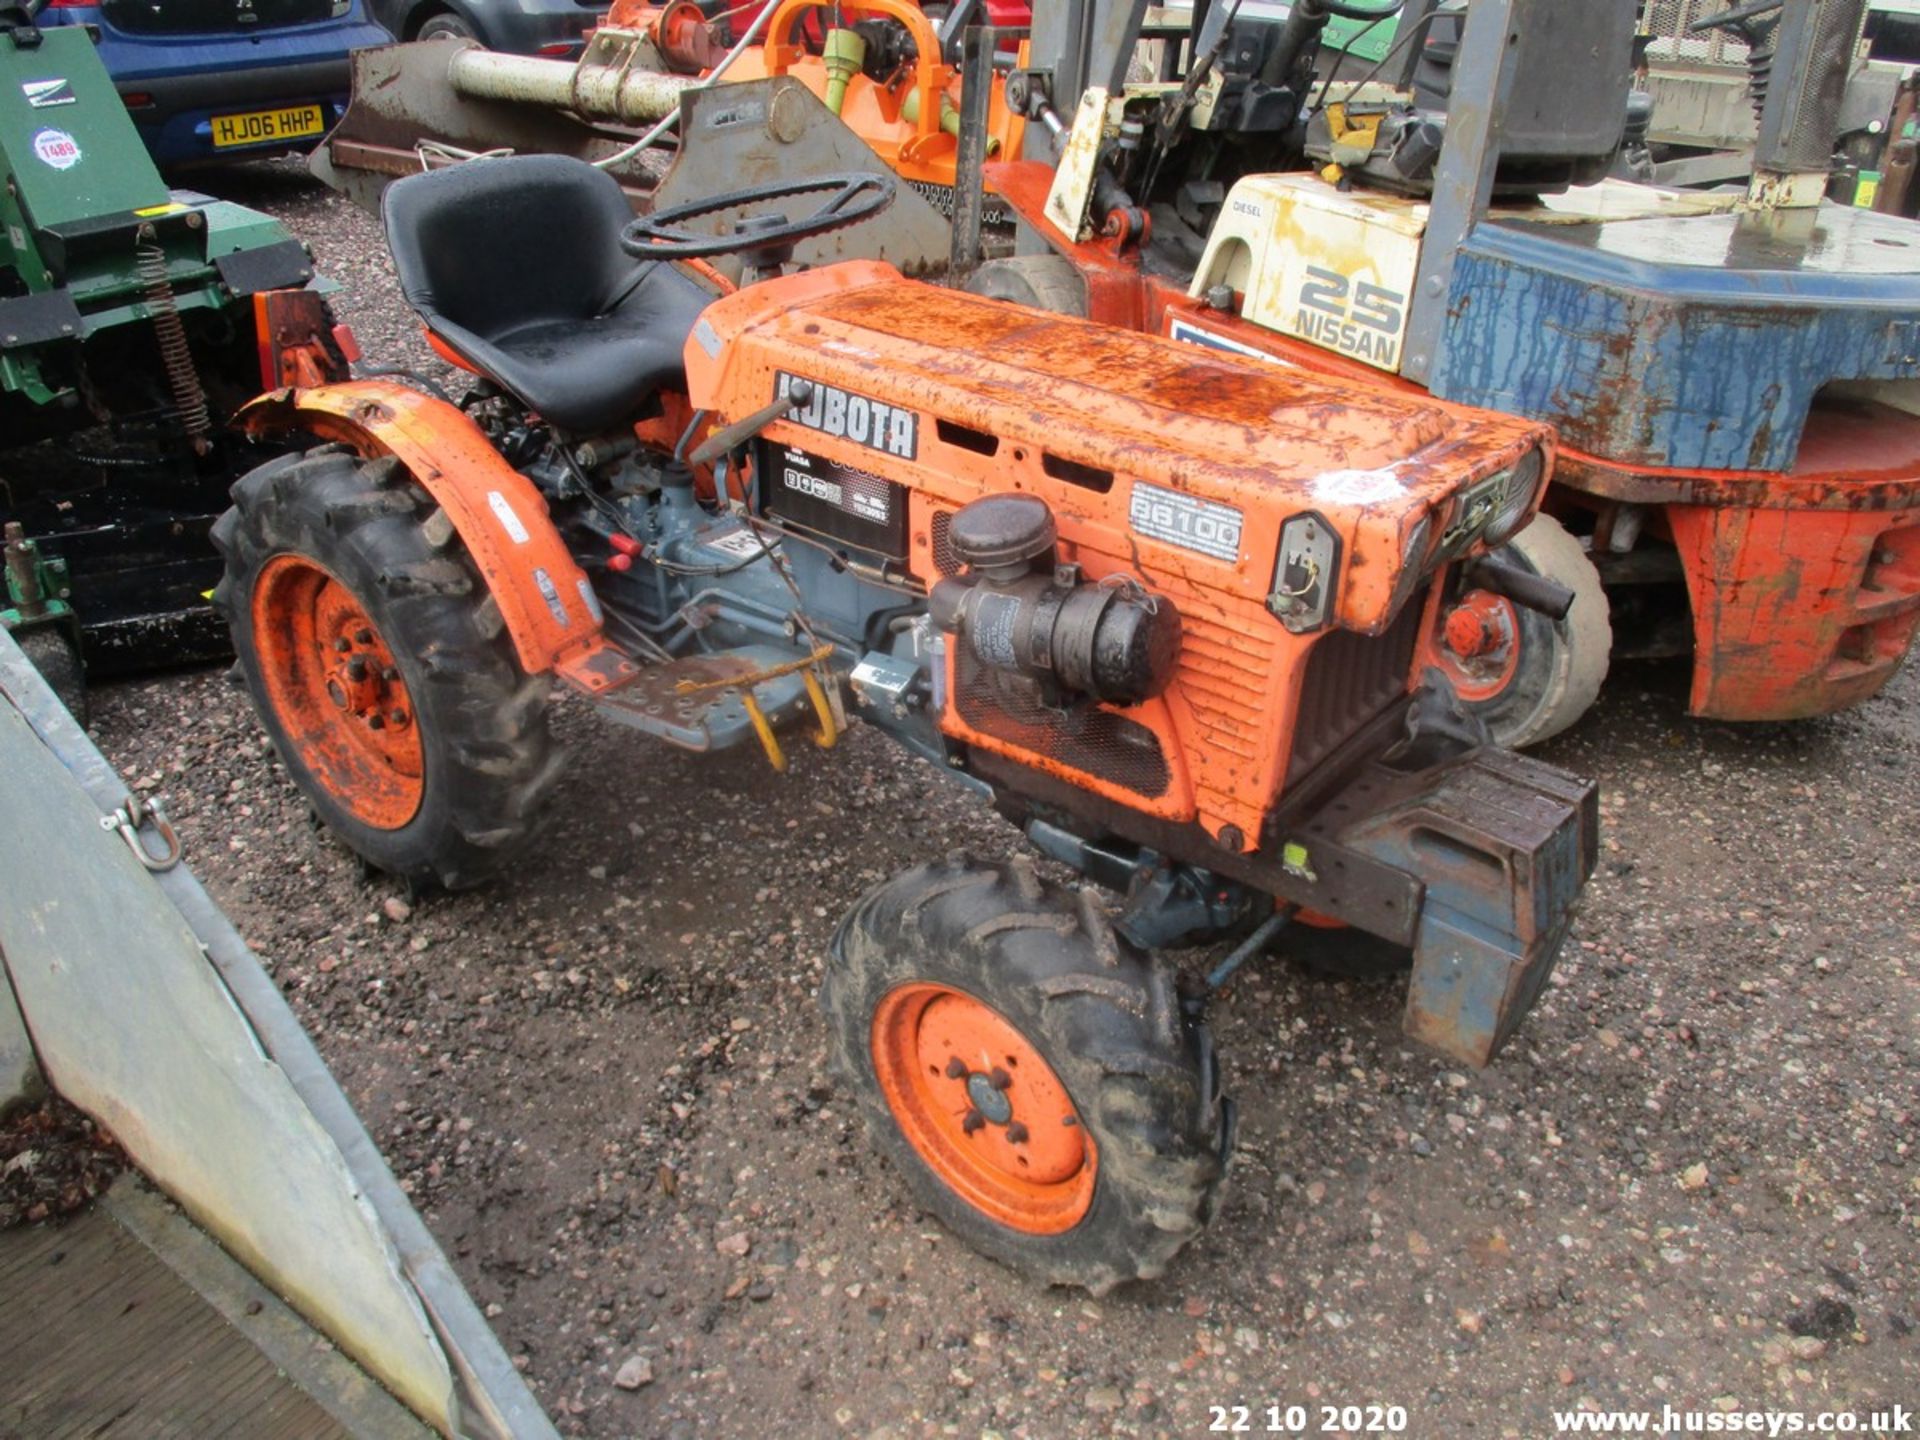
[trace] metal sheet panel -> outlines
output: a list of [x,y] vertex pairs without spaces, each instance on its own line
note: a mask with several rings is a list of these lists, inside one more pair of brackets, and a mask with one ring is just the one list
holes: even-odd
[[[225,1246],[443,1432],[482,1439],[551,1440],[557,1435],[403,1192],[271,977],[185,865],[148,876],[99,817],[125,799],[125,785],[6,635],[0,632],[0,871],[9,883],[0,904],[0,950],[52,1084],[105,1120],[154,1178],[195,1181],[193,1193],[173,1193]],[[221,1104],[212,1111],[167,1101],[178,1089],[169,1070],[154,1068],[155,1044],[170,1044]],[[30,994],[14,964],[20,954],[38,955],[43,975]],[[249,1117],[283,1129],[272,1144],[234,1128]],[[45,965],[57,932],[80,938],[54,971]],[[128,1128],[111,1117],[120,1113],[168,1121],[166,1128]],[[261,1174],[290,1155],[301,1161],[294,1173]],[[70,1062],[66,1073],[53,1068],[51,1036]],[[39,823],[55,808],[64,816],[58,834]],[[111,913],[88,909],[96,893],[114,902]],[[105,1062],[87,1081],[86,1063],[96,1056]],[[64,1083],[68,1072],[79,1072],[80,1094]],[[376,1286],[372,1297],[352,1294],[361,1282]],[[164,1173],[144,1160],[149,1152],[169,1166]],[[33,830],[13,820],[25,812],[37,821]],[[346,1329],[372,1314],[375,1326]]]
[[1578,225],[1483,224],[1469,237],[1456,262],[1430,388],[1437,397],[1551,421],[1575,448],[1625,464],[1688,469],[1780,471],[1792,468],[1815,397],[1830,383],[1859,380],[1909,382],[1920,379],[1920,226],[1871,213],[1830,205],[1803,215],[1657,217]]
[[262,1049],[183,920],[157,891],[118,833],[101,829],[97,808],[11,705],[0,705],[0,872],[8,878],[8,902],[0,908],[0,949],[49,1081],[64,1096],[102,1121],[143,1168],[253,1271],[270,1279],[418,1413],[451,1430],[451,1375],[424,1312],[402,1276],[394,1249],[366,1211],[339,1152]]
[[10,987],[4,980],[4,972],[0,969],[0,1115],[4,1115],[18,1103],[34,1101],[41,1095],[43,1087],[29,1038]]

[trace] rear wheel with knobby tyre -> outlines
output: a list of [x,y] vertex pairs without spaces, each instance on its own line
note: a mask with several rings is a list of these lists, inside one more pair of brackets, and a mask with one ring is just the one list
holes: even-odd
[[447,517],[395,458],[360,459],[336,446],[281,458],[250,472],[233,487],[234,506],[217,521],[212,534],[228,565],[214,598],[230,625],[241,672],[284,765],[326,825],[370,865],[413,881],[459,888],[477,883],[501,869],[532,835],[562,765],[547,731],[548,680],[522,672],[496,606]]

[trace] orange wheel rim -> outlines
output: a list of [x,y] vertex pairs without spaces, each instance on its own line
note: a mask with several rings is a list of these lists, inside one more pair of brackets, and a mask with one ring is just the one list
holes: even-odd
[[418,812],[424,792],[423,751],[413,702],[386,643],[355,595],[328,570],[298,555],[279,555],[262,570],[252,595],[252,629],[267,697],[287,739],[316,784],[355,819],[378,830],[400,829]]
[[972,1206],[999,1223],[1026,1233],[1048,1235],[1068,1231],[1085,1216],[1093,1197],[1098,1155],[1062,1082],[1036,1049],[996,1010],[963,992],[935,984],[908,984],[886,994],[872,1021],[871,1049],[879,1086],[903,1134],[935,1175]]

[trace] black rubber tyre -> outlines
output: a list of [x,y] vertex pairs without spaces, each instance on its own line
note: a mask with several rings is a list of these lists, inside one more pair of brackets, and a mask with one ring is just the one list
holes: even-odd
[[470,24],[454,13],[443,11],[428,17],[417,30],[415,38],[422,41],[441,39],[479,39]]
[[[1123,1281],[1157,1276],[1215,1213],[1231,1131],[1231,1108],[1220,1093],[1218,1068],[1205,1027],[1183,1013],[1170,971],[1117,937],[1091,893],[1041,883],[1028,861],[989,866],[958,856],[904,872],[867,893],[844,919],[834,938],[821,998],[833,1035],[836,1063],[858,1097],[878,1149],[906,1176],[920,1203],[977,1250],[1027,1276],[1047,1283],[1080,1285],[1098,1295]],[[873,1017],[889,994],[918,983],[947,987],[992,1008],[1052,1068],[1096,1150],[1092,1197],[1081,1219],[1059,1234],[1035,1234],[1006,1225],[961,1195],[933,1169],[899,1126],[875,1070]]]
[[77,723],[84,729],[89,722],[88,698],[83,663],[67,635],[52,625],[14,634],[15,641]]
[[1552,579],[1575,590],[1575,602],[1566,619],[1558,621],[1523,607],[1513,607],[1520,631],[1518,669],[1505,689],[1485,700],[1467,702],[1467,708],[1486,722],[1497,744],[1518,749],[1542,742],[1571,727],[1594,704],[1609,667],[1612,639],[1609,602],[1597,569],[1578,541],[1552,516],[1541,514],[1498,552],[1501,559],[1527,572]]
[[[498,610],[446,516],[396,459],[363,460],[332,446],[268,462],[232,487],[233,505],[211,530],[227,566],[213,598],[230,625],[240,672],[282,761],[325,825],[370,865],[412,881],[468,888],[500,870],[532,836],[563,764],[547,728],[548,680],[521,671]],[[354,597],[389,649],[412,703],[422,750],[421,799],[411,819],[399,828],[379,829],[353,816],[305,764],[263,684],[264,655],[255,635],[253,591],[265,565],[286,554],[323,567]]]
[[983,263],[969,275],[963,288],[969,293],[1005,301],[1041,311],[1084,318],[1088,308],[1086,280],[1069,260],[1054,254],[997,258]]
[[1314,926],[1296,922],[1283,930],[1273,946],[1277,952],[1297,962],[1312,973],[1328,979],[1368,981],[1404,975],[1412,967],[1412,952],[1407,948],[1355,928]]

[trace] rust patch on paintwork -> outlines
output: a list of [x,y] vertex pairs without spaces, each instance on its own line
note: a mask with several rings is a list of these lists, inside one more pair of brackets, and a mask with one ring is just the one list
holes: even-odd
[[[1813,407],[1791,471],[1683,470],[1631,465],[1563,444],[1552,481],[1563,496],[1654,507],[1649,532],[1671,530],[1682,559],[1695,629],[1692,713],[1723,719],[1781,720],[1833,713],[1879,692],[1913,644],[1920,578],[1909,578],[1903,557],[1920,548],[1920,417],[1870,400],[1825,399]],[[1182,295],[1160,293],[1153,302],[1161,327],[1177,319],[1272,355],[1274,362],[1332,379],[1362,382],[1369,377],[1353,362],[1199,306]],[[1589,417],[1597,432],[1609,432],[1613,411],[1603,397]],[[1624,335],[1609,338],[1612,359],[1625,361],[1633,341]],[[1375,377],[1372,382],[1410,390],[1408,382]],[[1885,553],[1896,562],[1875,567],[1873,553]]]

